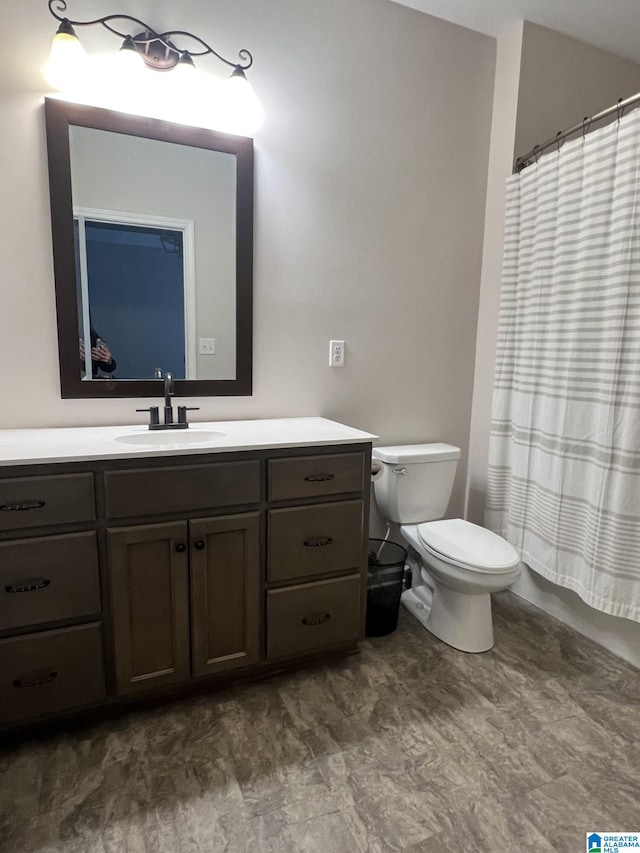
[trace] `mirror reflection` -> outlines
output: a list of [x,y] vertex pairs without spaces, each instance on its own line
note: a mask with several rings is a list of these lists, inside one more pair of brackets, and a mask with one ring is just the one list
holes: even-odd
[[[235,196],[235,158],[232,154],[77,126],[69,127],[77,295],[82,379],[154,379],[170,371],[176,379],[235,379]],[[91,348],[83,345],[91,337]]]
[[251,394],[252,348],[253,140],[48,98],[45,103],[62,397],[155,396],[161,392],[161,379],[168,371],[175,377],[177,395],[242,395]]

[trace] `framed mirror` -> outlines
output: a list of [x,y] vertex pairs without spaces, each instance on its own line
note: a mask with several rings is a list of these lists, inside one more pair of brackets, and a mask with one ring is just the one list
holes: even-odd
[[132,397],[161,396],[163,375],[173,373],[176,396],[251,395],[252,386],[253,166],[253,139],[46,98],[45,106],[61,386],[62,398]]

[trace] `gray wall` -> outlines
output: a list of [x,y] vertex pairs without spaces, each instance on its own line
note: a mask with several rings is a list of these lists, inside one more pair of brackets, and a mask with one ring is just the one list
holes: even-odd
[[[380,434],[383,442],[448,441],[464,449],[450,512],[462,512],[470,412],[495,53],[494,40],[384,0],[219,0],[214,4],[191,0],[178,4],[132,0],[119,7],[161,28],[185,28],[202,35],[227,56],[246,46],[256,57],[250,78],[267,114],[265,124],[256,136],[254,395],[249,398],[194,399],[185,402],[200,406],[199,420],[322,415]],[[6,369],[0,427],[129,423],[142,419],[134,410],[149,401],[127,400],[61,401],[59,390],[42,98],[46,91],[40,74],[55,26],[41,0],[23,0],[4,14],[7,60],[2,78],[0,151],[5,177],[0,209],[3,264],[2,342]],[[333,338],[347,340],[345,369],[328,368],[328,342]],[[113,37],[82,31],[89,50],[118,48]],[[88,0],[75,12],[87,18],[104,14],[104,3]]]
[[620,98],[626,98],[640,91],[640,65],[562,34],[526,21],[523,30],[521,70],[518,95],[517,120],[514,148],[516,157],[525,154],[535,145],[553,137],[558,131],[574,125],[588,115],[593,115],[612,105]]

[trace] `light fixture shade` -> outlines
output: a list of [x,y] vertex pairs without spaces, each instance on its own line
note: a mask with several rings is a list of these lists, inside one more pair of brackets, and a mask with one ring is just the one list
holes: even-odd
[[219,118],[218,126],[226,132],[249,136],[253,134],[262,124],[264,117],[264,112],[260,102],[241,68],[237,65],[230,78],[221,86],[216,107],[216,111]]
[[82,76],[86,65],[86,55],[84,49],[71,26],[63,22],[60,26],[52,41],[50,57],[45,69],[45,75],[48,82],[55,88],[61,91],[72,89]]

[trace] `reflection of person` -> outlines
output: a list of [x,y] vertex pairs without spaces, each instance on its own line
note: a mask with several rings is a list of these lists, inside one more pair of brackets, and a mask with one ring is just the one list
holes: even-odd
[[[93,328],[90,329],[91,349],[92,378],[103,378],[100,373],[111,375],[115,370],[117,365],[107,345],[106,340],[98,335]],[[84,372],[85,364],[85,353],[84,340],[80,338],[80,352],[81,368]]]

